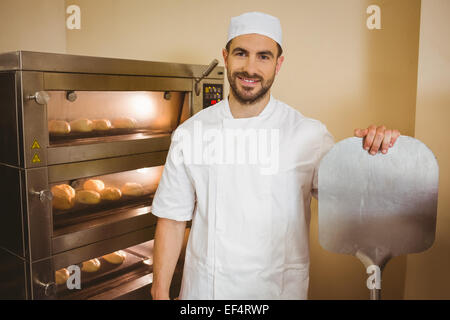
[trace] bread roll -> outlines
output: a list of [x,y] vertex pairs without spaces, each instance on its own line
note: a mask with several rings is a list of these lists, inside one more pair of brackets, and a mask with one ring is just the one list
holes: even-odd
[[83,189],[86,190],[96,191],[96,192],[100,193],[105,187],[105,185],[102,180],[94,179],[90,179],[86,181],[85,181],[83,185]]
[[126,258],[126,253],[123,251],[119,250],[119,251],[114,252],[106,255],[102,257],[108,262],[114,264],[119,264],[123,263]]
[[93,120],[93,130],[97,130],[102,131],[111,129],[111,125],[112,126],[110,121],[106,119],[100,119],[96,120]]
[[121,191],[123,195],[132,196],[141,196],[144,194],[144,190],[141,184],[137,183],[128,182],[121,187]]
[[67,134],[70,133],[71,129],[70,125],[68,122],[61,120],[52,120],[48,122],[48,131],[51,133],[63,134]]
[[90,190],[81,190],[76,192],[76,201],[80,203],[87,204],[98,204],[101,200],[100,194],[98,192]]
[[98,271],[101,265],[99,260],[96,258],[84,262],[83,261],[81,270],[85,272],[94,272]]
[[91,120],[85,119],[78,119],[70,122],[70,127],[72,131],[77,132],[91,132],[93,129],[93,123]]
[[121,190],[117,188],[113,187],[107,187],[101,191],[101,198],[104,200],[118,200],[121,198],[122,194]]
[[51,188],[51,190],[53,197],[52,204],[53,208],[61,210],[65,210],[69,209],[73,207],[75,203],[75,190],[70,186],[66,184],[62,184],[60,185],[56,185]]
[[113,123],[114,128],[127,129],[132,129],[136,127],[137,122],[135,119],[131,118],[116,118],[118,119],[114,119],[112,125]]
[[58,270],[55,273],[55,280],[56,284],[60,285],[65,284],[68,279],[70,276],[69,271],[65,268]]

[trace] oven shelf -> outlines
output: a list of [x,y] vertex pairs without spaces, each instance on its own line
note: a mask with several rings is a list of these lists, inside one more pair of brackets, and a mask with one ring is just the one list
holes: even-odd
[[72,210],[68,211],[58,210],[53,210],[53,221],[54,235],[64,234],[69,232],[74,229],[71,226],[91,224],[93,220],[97,220],[103,218],[103,221],[108,221],[108,216],[113,216],[122,212],[132,209],[151,206],[154,194],[150,195],[147,194],[143,196],[137,197],[124,196],[123,199],[116,201],[110,201],[104,200],[99,204],[95,205],[79,204]]
[[[58,229],[53,233],[52,242],[52,248],[53,254],[63,254],[68,251],[90,245],[94,246],[98,243],[112,240],[118,237],[130,235],[131,238],[133,233],[144,233],[141,237],[145,235],[144,229],[154,230],[157,219],[151,212],[151,206],[141,206],[132,208],[122,208],[121,210],[106,216],[74,225]],[[150,231],[147,236],[151,236]]]

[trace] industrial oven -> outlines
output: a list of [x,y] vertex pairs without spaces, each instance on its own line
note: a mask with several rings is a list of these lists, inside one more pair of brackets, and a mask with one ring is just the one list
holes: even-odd
[[[151,213],[152,198],[159,182],[169,147],[171,134],[177,126],[193,114],[223,98],[223,67],[207,66],[18,51],[0,55],[0,205],[0,299],[150,299],[150,288],[152,280],[152,252],[156,218]],[[179,289],[182,267],[178,264],[170,294],[175,297]]]

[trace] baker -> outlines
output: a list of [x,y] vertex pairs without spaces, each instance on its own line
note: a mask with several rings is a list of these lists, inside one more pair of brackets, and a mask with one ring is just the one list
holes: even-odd
[[[283,63],[281,25],[276,17],[252,11],[231,19],[227,44],[223,54],[230,90],[228,98],[196,114],[179,126],[174,133],[162,177],[153,202],[152,211],[158,218],[155,236],[152,295],[153,299],[168,299],[171,280],[181,251],[187,221],[192,220],[191,232],[187,244],[180,299],[307,299],[309,277],[309,229],[311,196],[317,197],[318,168],[320,160],[334,145],[333,137],[321,122],[306,117],[296,110],[271,96],[270,89]],[[363,147],[373,155],[380,150],[383,154],[394,144],[400,133],[396,130],[388,130],[383,126],[371,126],[365,130],[355,129],[355,135],[364,139]],[[209,143],[206,149],[197,147]],[[277,160],[276,166],[268,160]]]

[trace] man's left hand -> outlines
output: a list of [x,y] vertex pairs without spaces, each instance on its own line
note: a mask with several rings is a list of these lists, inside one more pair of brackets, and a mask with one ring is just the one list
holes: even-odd
[[388,129],[384,126],[378,126],[372,125],[365,129],[355,129],[353,134],[357,137],[364,138],[363,148],[369,152],[370,154],[375,155],[380,149],[383,154],[387,153],[389,148],[393,146],[400,135],[399,131],[395,129]]

